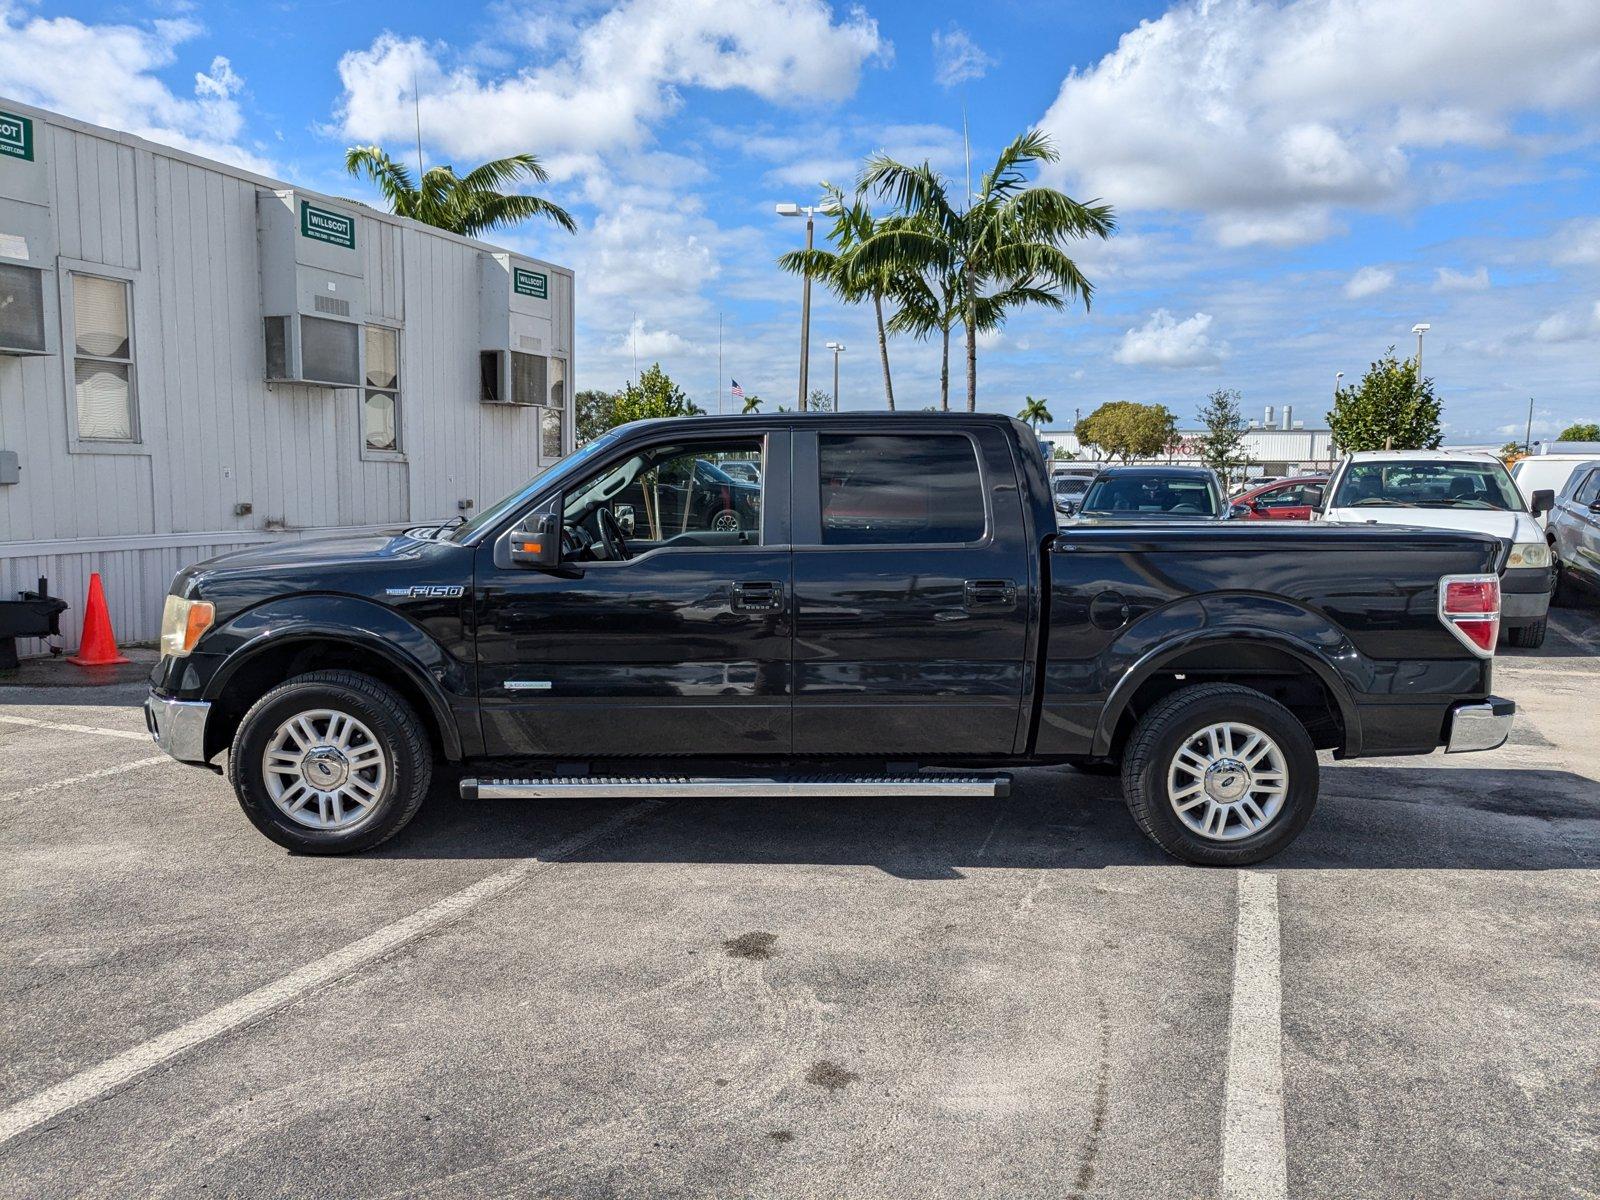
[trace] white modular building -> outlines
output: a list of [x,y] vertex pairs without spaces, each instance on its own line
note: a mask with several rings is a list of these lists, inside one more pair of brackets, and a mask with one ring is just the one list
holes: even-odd
[[[1331,467],[1339,457],[1329,428],[1307,428],[1304,421],[1295,419],[1293,404],[1278,408],[1266,405],[1261,420],[1250,420],[1239,453],[1250,461],[1245,475],[1282,475]],[[1157,462],[1196,463],[1201,460],[1205,429],[1180,429],[1169,452],[1151,460]],[[1041,439],[1071,455],[1074,459],[1092,462],[1096,457],[1095,447],[1084,447],[1072,431],[1041,431]]]
[[499,498],[572,449],[574,276],[570,270],[327,195],[0,98],[0,600],[45,578],[73,606],[62,622],[67,647],[76,645],[89,572],[101,573],[117,635],[125,641],[153,639],[170,578],[183,565],[227,550],[287,538],[444,520]]

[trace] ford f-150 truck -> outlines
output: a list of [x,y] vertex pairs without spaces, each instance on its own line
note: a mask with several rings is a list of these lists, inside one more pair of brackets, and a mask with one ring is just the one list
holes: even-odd
[[[1318,794],[1318,749],[1343,757],[1492,749],[1507,738],[1514,706],[1490,693],[1503,544],[1487,534],[1374,526],[1114,523],[1058,529],[1045,463],[1027,425],[992,415],[783,414],[647,421],[616,428],[465,523],[285,543],[222,556],[180,571],[170,591],[146,715],[156,741],[179,760],[207,765],[227,751],[227,772],[246,815],[268,837],[299,852],[332,853],[369,849],[400,831],[423,803],[437,760],[451,762],[467,798],[577,795],[1004,796],[1010,767],[1059,764],[1116,772],[1137,825],[1167,851],[1194,864],[1250,864],[1285,848],[1308,823]],[[719,461],[760,463],[759,481],[731,507],[694,503],[684,487]]]

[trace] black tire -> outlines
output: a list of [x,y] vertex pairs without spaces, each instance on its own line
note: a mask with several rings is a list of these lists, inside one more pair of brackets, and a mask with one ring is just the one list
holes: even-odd
[[[715,512],[707,521],[706,529],[710,532],[742,532],[744,527],[743,519],[735,509],[727,508]],[[731,525],[732,528],[718,529],[719,523],[725,525]]]
[[1542,646],[1546,637],[1548,617],[1546,616],[1531,624],[1507,629],[1506,638],[1509,645],[1519,648],[1537,648]]
[[[1166,697],[1140,719],[1128,743],[1123,760],[1122,786],[1125,800],[1139,828],[1158,845],[1176,858],[1198,865],[1243,866],[1269,859],[1294,841],[1312,817],[1319,792],[1319,769],[1315,749],[1305,727],[1288,709],[1260,692],[1230,683],[1189,686]],[[1213,840],[1189,829],[1168,800],[1168,771],[1178,751],[1208,726],[1230,721],[1248,724],[1273,740],[1285,762],[1287,776],[1284,801],[1262,830],[1233,840]]]
[[[227,772],[246,817],[269,839],[294,851],[309,854],[344,854],[369,850],[394,836],[412,820],[427,794],[433,767],[433,751],[421,720],[409,704],[387,685],[355,671],[332,670],[307,673],[290,679],[262,696],[244,716],[233,739]],[[272,801],[263,769],[263,754],[278,728],[297,713],[326,708],[355,718],[366,726],[385,756],[384,785],[366,815],[346,829],[313,829],[293,819]]]
[[1551,600],[1552,607],[1578,607],[1582,602],[1582,595],[1566,570],[1557,558],[1555,580]]

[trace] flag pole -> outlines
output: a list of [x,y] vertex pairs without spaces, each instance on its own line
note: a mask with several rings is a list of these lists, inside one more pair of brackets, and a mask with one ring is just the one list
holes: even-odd
[[723,371],[723,314],[719,310],[719,326],[717,368],[717,394],[718,414],[723,415],[723,391],[722,387]]

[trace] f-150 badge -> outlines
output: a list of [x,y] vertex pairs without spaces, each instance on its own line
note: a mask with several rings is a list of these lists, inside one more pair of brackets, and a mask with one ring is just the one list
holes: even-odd
[[387,595],[410,598],[457,598],[463,594],[464,588],[460,585],[415,585],[408,587],[385,588]]

